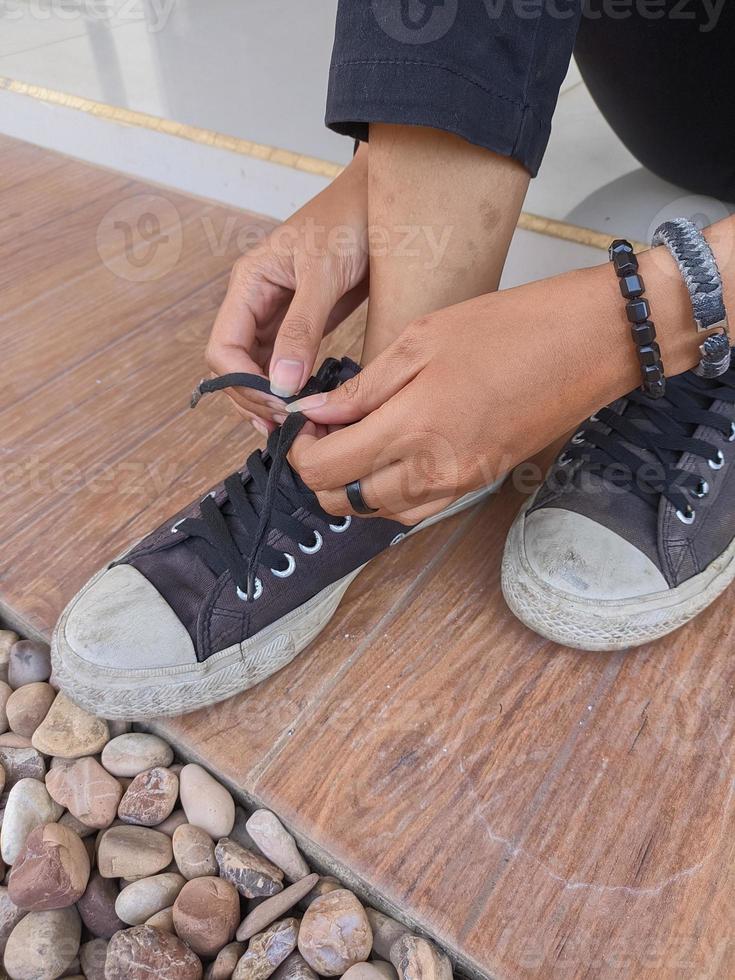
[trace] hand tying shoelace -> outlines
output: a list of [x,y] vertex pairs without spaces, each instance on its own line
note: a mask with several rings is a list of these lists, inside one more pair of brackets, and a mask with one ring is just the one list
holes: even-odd
[[665,399],[653,400],[642,392],[634,392],[626,398],[622,413],[609,408],[601,409],[575,436],[560,462],[564,465],[577,461],[573,479],[585,470],[600,473],[618,464],[614,474],[607,474],[610,481],[635,493],[656,508],[662,494],[672,503],[684,524],[695,520],[695,510],[684,493],[700,499],[709,493],[709,484],[697,475],[679,468],[675,465],[682,453],[690,453],[706,460],[712,470],[719,470],[725,461],[722,452],[713,442],[693,437],[698,426],[706,426],[718,431],[729,441],[735,441],[735,423],[712,408],[718,401],[735,405],[735,367],[726,373],[717,379],[703,379],[692,372],[670,379]]
[[[269,546],[267,541],[270,530],[275,528],[285,533],[306,552],[315,545],[314,534],[292,515],[301,507],[308,506],[309,511],[327,520],[333,520],[320,506],[315,496],[287,463],[287,456],[297,436],[307,421],[302,413],[291,414],[270,436],[265,451],[256,450],[247,460],[246,473],[234,473],[224,481],[226,496],[218,501],[209,494],[200,504],[201,518],[185,518],[175,526],[175,531],[200,541],[203,559],[218,575],[227,568],[231,572],[240,598],[250,601],[258,597],[262,588],[257,577],[257,570],[261,561],[271,565],[274,574],[285,577],[292,572],[290,559],[285,569],[277,566],[283,562],[284,554]],[[346,357],[340,361],[329,357],[299,394],[283,400],[289,402],[306,395],[334,389],[360,368]],[[190,406],[195,407],[203,395],[235,387],[249,388],[271,394],[267,379],[252,374],[233,373],[200,382],[193,394]]]

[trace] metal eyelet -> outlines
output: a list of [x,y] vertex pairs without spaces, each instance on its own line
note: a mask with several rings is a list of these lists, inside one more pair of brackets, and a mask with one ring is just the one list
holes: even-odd
[[348,515],[344,518],[343,523],[339,525],[330,523],[329,526],[332,531],[336,533],[342,533],[347,530],[350,526],[352,521],[352,517]]
[[696,511],[690,506],[688,506],[686,515],[679,510],[676,511],[676,515],[679,520],[686,525],[690,525],[694,523],[696,516]]
[[287,561],[287,566],[285,570],[280,570],[272,568],[270,570],[273,575],[280,578],[287,578],[293,573],[296,567],[296,563],[294,557],[287,553],[283,553]]
[[596,423],[600,421],[597,415],[593,415],[589,417],[589,422],[594,423]]
[[710,490],[709,484],[706,480],[702,479],[699,484],[697,489],[691,491],[692,495],[700,499],[704,498],[709,494]]
[[178,531],[179,526],[187,519],[185,518],[179,519],[181,520],[176,521],[174,525],[170,528],[171,533],[177,533]]
[[[253,600],[257,600],[262,595],[263,589],[262,583],[260,579],[256,577],[255,584],[255,588],[253,598]],[[239,587],[236,587],[236,592],[239,599],[246,602],[248,602],[247,593],[242,591]]]
[[314,538],[314,545],[305,545],[301,543],[298,544],[299,549],[305,554],[310,555],[317,553],[321,548],[323,544],[323,540],[322,536],[318,531],[314,530],[313,532]]
[[389,546],[391,547],[399,543],[406,537],[406,533],[405,532],[401,533],[398,533],[391,541]]
[[558,464],[561,466],[567,466],[572,462],[572,458],[564,451],[558,458]]
[[735,422],[731,422],[731,432],[729,437],[727,437],[727,441],[730,442],[735,442]]
[[713,470],[717,470],[721,469],[724,465],[725,461],[723,453],[718,449],[716,461],[709,459],[708,462],[709,467]]
[[584,430],[580,430],[571,438],[571,443],[575,445],[582,445],[586,440],[586,436]]

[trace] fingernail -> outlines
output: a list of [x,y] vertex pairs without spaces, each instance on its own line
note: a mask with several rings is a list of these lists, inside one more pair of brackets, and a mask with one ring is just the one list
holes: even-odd
[[284,359],[278,359],[270,374],[270,383],[271,391],[278,396],[285,397],[293,395],[299,390],[304,369],[303,361]]
[[261,420],[257,419],[251,419],[251,423],[254,429],[267,438],[269,433],[267,427]]
[[279,425],[284,423],[287,418],[287,414],[278,413],[274,413],[272,417],[274,422]]
[[327,402],[327,397],[326,393],[318,393],[290,403],[287,407],[288,413],[300,412],[304,412],[324,406]]

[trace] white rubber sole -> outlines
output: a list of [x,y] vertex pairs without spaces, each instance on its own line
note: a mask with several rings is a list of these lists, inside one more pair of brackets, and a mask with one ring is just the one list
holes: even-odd
[[[286,665],[322,631],[334,614],[342,597],[365,564],[323,590],[307,602],[245,641],[218,652],[204,662],[175,667],[128,670],[97,667],[77,655],[66,637],[66,625],[80,596],[107,570],[102,570],[90,580],[65,609],[53,633],[51,651],[54,678],[62,690],[79,705],[98,716],[113,720],[141,720],[179,715],[220,702],[259,683]],[[407,537],[467,508],[498,489],[500,483],[466,495],[448,508],[407,532]]]
[[639,646],[665,636],[687,624],[712,603],[735,580],[735,541],[704,571],[676,588],[629,600],[612,600],[584,599],[554,588],[536,574],[525,554],[525,516],[533,501],[532,497],[518,515],[509,533],[503,557],[501,583],[506,602],[518,619],[541,636],[566,646],[587,651],[613,651]]

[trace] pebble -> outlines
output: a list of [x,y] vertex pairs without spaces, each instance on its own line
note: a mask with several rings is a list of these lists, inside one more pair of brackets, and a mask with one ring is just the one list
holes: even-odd
[[36,828],[48,823],[55,823],[64,811],[49,795],[44,784],[38,780],[30,778],[19,779],[10,791],[3,816],[2,828],[0,830],[0,852],[4,861],[9,865],[14,864],[28,835]]
[[32,736],[32,743],[35,749],[44,754],[69,759],[95,754],[101,751],[109,739],[109,730],[106,722],[95,717],[78,706],[63,693],[58,693],[44,720]]
[[390,963],[377,961],[370,961],[372,962],[359,963],[349,968],[343,976],[349,980],[398,980],[398,975],[395,969]]
[[181,873],[187,880],[214,875],[218,874],[218,866],[215,854],[215,845],[211,838],[202,828],[189,824],[183,824],[174,831],[172,841],[174,859]]
[[297,881],[310,873],[310,869],[298,849],[294,838],[285,828],[276,815],[265,809],[259,809],[251,815],[246,824],[246,829],[262,853],[284,872],[286,878],[290,881]]
[[88,827],[100,829],[109,827],[115,818],[122,795],[122,788],[119,782],[92,757],[83,757],[52,768],[46,777],[46,786],[53,799],[61,805],[67,808],[72,815]]
[[7,722],[13,732],[27,738],[31,738],[46,716],[56,696],[56,691],[47,682],[36,682],[19,688],[14,691],[9,698],[6,705]]
[[[3,768],[6,777],[5,790],[12,788],[21,779],[30,778],[38,780],[43,780],[46,773],[46,764],[41,754],[30,746],[13,746],[0,745],[0,764]],[[1,736],[6,739],[9,736]]]
[[14,632],[10,630],[0,630],[0,680],[7,683],[10,655],[13,646],[18,640],[18,635]]
[[178,799],[179,787],[179,778],[164,767],[155,767],[137,775],[128,788],[119,804],[118,817],[126,823],[152,827],[160,823],[171,815]]
[[228,838],[224,838],[217,843],[215,853],[221,876],[232,883],[242,895],[248,898],[269,897],[282,891],[283,872],[265,858],[250,851]]
[[10,898],[7,886],[0,886],[0,957],[4,952],[9,935],[20,920],[24,917],[26,913],[15,905]]
[[43,682],[48,681],[51,675],[51,665],[50,648],[47,643],[31,640],[19,640],[13,646],[10,651],[8,667],[8,683],[14,689],[37,682]]
[[272,980],[318,980],[318,976],[311,968],[296,950],[284,961],[272,975]]
[[177,809],[172,812],[170,816],[154,828],[166,834],[172,838],[176,829],[180,826],[187,824],[187,819],[183,809]]
[[[92,827],[85,824],[79,820],[67,810],[62,816],[59,821],[60,824],[67,827],[78,835],[81,839],[87,839],[96,833],[97,828]],[[92,842],[93,850],[94,852],[94,842]]]
[[294,883],[278,894],[263,901],[251,912],[245,918],[236,933],[238,941],[244,942],[261,931],[288,911],[302,899],[316,885],[319,875],[311,874]]
[[18,907],[28,911],[42,911],[65,908],[76,903],[84,893],[90,877],[90,863],[87,851],[80,838],[67,828],[52,823],[37,828],[29,834],[13,866],[8,885],[10,899]]
[[8,728],[7,703],[13,693],[13,689],[4,681],[0,680],[0,732],[6,733]]
[[299,951],[307,962],[316,972],[325,976],[339,976],[356,963],[367,960],[371,951],[373,940],[372,931],[365,910],[353,893],[344,888],[327,893],[315,900],[304,913],[298,940]]
[[214,958],[220,949],[232,941],[240,918],[240,902],[238,892],[232,884],[218,877],[199,878],[186,882],[174,904],[173,919],[176,932],[199,956],[206,958]]
[[218,954],[216,958],[207,968],[204,976],[204,980],[230,980],[239,959],[245,952],[246,947],[242,944],[237,942],[233,942],[224,947]]
[[66,972],[76,960],[80,946],[81,922],[74,906],[68,908],[28,913],[14,928],[7,942],[4,959],[4,966],[11,980],[55,980]]
[[164,740],[154,735],[143,733],[128,733],[117,736],[107,743],[102,751],[101,763],[109,772],[118,777],[134,777],[147,770],[160,766],[165,768],[171,765],[173,758],[173,750]]
[[334,877],[330,876],[322,876],[313,889],[312,888],[302,901],[299,907],[305,910],[317,898],[332,891],[338,890],[344,887],[340,881]]
[[252,938],[249,943],[246,953],[241,957],[233,974],[233,980],[267,980],[295,949],[299,932],[299,920],[295,918],[288,918],[273,924],[267,929]]
[[384,960],[389,960],[392,947],[398,939],[410,932],[405,925],[373,908],[367,907],[366,912],[373,934],[373,948],[375,953]]
[[164,834],[149,828],[132,826],[117,826],[105,831],[101,839],[97,855],[97,864],[100,872],[104,877],[139,878],[154,875],[163,870],[172,860],[171,839]]
[[106,980],[199,980],[202,976],[202,964],[196,954],[177,937],[165,931],[146,925],[141,925],[117,933],[111,940],[108,947],[105,976]]
[[204,769],[196,764],[188,764],[181,770],[180,779],[181,804],[186,814],[188,822],[202,828],[215,840],[228,836],[233,828],[235,817],[235,805],[231,794]]
[[260,853],[259,848],[248,832],[246,825],[250,815],[241,807],[236,805],[235,810],[235,822],[231,832],[227,835],[243,847],[256,853]]
[[150,917],[145,924],[168,932],[175,935],[173,916],[173,905],[161,910]]
[[115,905],[119,890],[115,879],[103,878],[96,869],[92,874],[84,895],[79,899],[77,906],[83,922],[86,927],[94,937],[108,939],[118,931],[125,928],[125,924],[116,914]]
[[397,970],[400,980],[452,980],[453,976],[451,964],[447,956],[428,940],[407,933],[395,942],[390,953],[390,961]]
[[105,965],[107,953],[108,941],[102,938],[96,938],[81,945],[79,956],[81,969],[86,980],[105,980]]
[[163,873],[141,879],[128,885],[120,891],[115,904],[115,911],[119,918],[130,925],[139,925],[144,923],[152,916],[164,909],[173,905],[186,881],[181,875],[174,873]]

